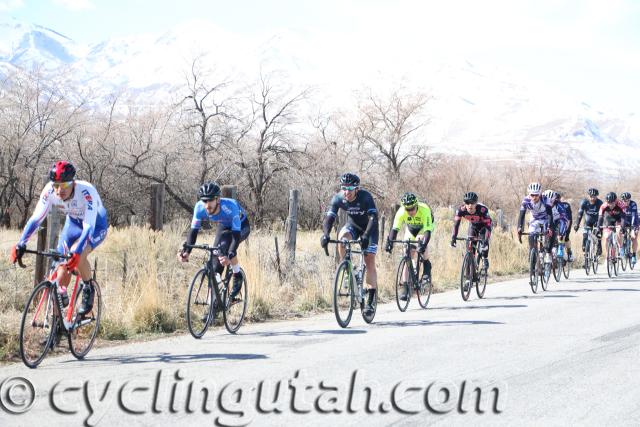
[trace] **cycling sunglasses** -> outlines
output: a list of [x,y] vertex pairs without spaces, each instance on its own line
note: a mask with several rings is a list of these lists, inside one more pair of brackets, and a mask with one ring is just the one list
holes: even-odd
[[67,190],[71,188],[73,184],[73,181],[70,181],[66,182],[57,182],[53,183],[53,187],[54,189],[58,189]]
[[341,186],[341,188],[342,190],[353,191],[359,187],[355,186]]

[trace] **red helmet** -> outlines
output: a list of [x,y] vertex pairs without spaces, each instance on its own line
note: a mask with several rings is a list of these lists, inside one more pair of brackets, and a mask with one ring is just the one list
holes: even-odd
[[71,181],[75,178],[76,170],[74,166],[70,163],[65,161],[57,161],[51,168],[49,173],[49,177],[50,181],[57,182],[66,182]]

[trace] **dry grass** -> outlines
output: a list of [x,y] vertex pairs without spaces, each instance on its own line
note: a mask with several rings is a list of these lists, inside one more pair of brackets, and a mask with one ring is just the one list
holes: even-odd
[[[174,257],[183,240],[188,222],[171,223],[161,232],[155,232],[143,227],[111,229],[105,242],[91,257],[97,260],[97,277],[102,289],[104,305],[101,338],[112,340],[123,340],[151,333],[167,333],[185,330],[185,308],[186,294],[191,278],[204,261],[204,253],[194,252],[189,263],[180,265]],[[247,274],[249,289],[248,321],[262,321],[272,318],[288,318],[307,315],[311,313],[331,310],[333,275],[336,266],[334,256],[326,257],[319,246],[320,232],[302,232],[298,234],[295,266],[286,267],[285,253],[282,249],[283,235],[278,231],[253,231],[248,241],[241,245],[239,253],[242,266]],[[0,267],[0,359],[8,359],[16,354],[20,314],[33,280],[33,268],[22,270],[10,266],[7,259],[10,247],[18,238],[18,231],[0,230],[0,249],[3,254]],[[441,209],[436,212],[437,227],[429,247],[433,266],[434,288],[438,291],[457,286],[463,250],[450,248],[451,210]],[[493,277],[525,273],[527,245],[519,245],[510,234],[497,231],[493,233],[491,251],[491,271]],[[396,247],[392,257],[382,252],[378,255],[378,276],[381,300],[393,299],[395,275],[401,248]],[[278,235],[281,247],[281,268],[279,274],[276,261],[274,237]],[[214,234],[210,231],[200,233],[199,242],[211,242]],[[33,266],[33,259],[26,259]]]

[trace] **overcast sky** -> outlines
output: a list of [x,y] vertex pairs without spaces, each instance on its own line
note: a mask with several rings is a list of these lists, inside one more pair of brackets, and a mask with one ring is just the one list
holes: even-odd
[[[205,19],[231,33],[244,37],[265,36],[284,29],[294,30],[316,40],[331,40],[337,51],[365,44],[369,55],[375,55],[381,67],[407,68],[417,57],[442,56],[458,57],[488,67],[498,67],[578,100],[584,100],[599,108],[620,113],[640,112],[640,0],[522,0],[502,1],[480,0],[459,1],[397,0],[118,0],[0,0],[0,13],[5,16],[49,27],[81,43],[95,43],[112,37],[164,32],[180,24],[195,19]],[[349,52],[336,52],[337,59]]]

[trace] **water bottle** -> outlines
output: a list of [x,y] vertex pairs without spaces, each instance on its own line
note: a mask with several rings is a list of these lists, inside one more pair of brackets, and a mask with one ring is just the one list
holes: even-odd
[[564,258],[564,244],[560,244],[558,245],[557,256],[559,258]]

